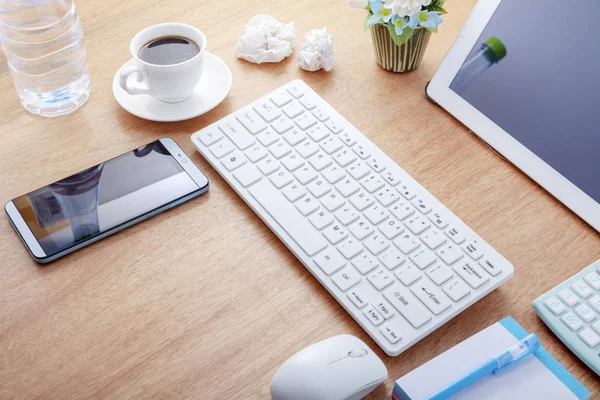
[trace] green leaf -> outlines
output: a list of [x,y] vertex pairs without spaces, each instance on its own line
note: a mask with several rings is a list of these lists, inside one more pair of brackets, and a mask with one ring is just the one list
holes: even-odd
[[388,24],[388,30],[390,34],[391,38],[392,38],[396,45],[401,46],[408,41],[413,34],[414,33],[414,29],[408,27],[403,30],[402,35],[397,35],[395,31],[395,28],[393,24]]
[[366,16],[364,20],[363,27],[364,31],[367,31],[369,28],[368,21],[373,14],[370,11]]

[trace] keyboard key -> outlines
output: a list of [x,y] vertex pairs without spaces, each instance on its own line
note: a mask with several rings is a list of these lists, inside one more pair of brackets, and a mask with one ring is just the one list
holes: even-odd
[[383,171],[385,168],[385,166],[377,158],[373,157],[372,157],[367,160],[368,165],[374,170],[379,173]]
[[280,189],[291,183],[293,180],[292,176],[290,174],[283,170],[280,171],[272,175],[269,179],[272,183],[278,189]]
[[378,205],[374,205],[363,212],[364,216],[374,225],[377,225],[389,217],[389,214],[386,209]]
[[235,150],[235,146],[229,141],[227,140],[221,140],[215,144],[210,147],[210,150],[214,156],[218,159],[219,159],[232,152]]
[[463,246],[463,250],[474,260],[479,260],[482,256],[483,258],[482,246],[478,239],[473,239],[464,244]]
[[346,179],[336,184],[336,188],[344,197],[348,197],[354,194],[360,190],[360,188],[359,184],[355,181],[351,179]]
[[360,273],[364,275],[370,272],[379,266],[378,260],[367,253],[363,253],[351,262],[352,264]]
[[220,131],[213,128],[202,130],[197,136],[201,142],[202,143],[206,146],[210,146],[223,138],[223,135]]
[[382,178],[386,181],[393,187],[400,183],[401,181],[399,175],[394,172],[390,171],[386,171],[382,173]]
[[350,260],[359,254],[363,251],[362,245],[354,239],[349,239],[339,245],[338,249],[346,259]]
[[284,117],[280,117],[272,122],[271,121],[271,126],[277,133],[282,134],[286,132],[294,127],[293,123],[288,118]]
[[392,214],[401,221],[414,214],[415,210],[410,203],[406,202],[399,202],[390,207],[389,209]]
[[413,234],[418,235],[430,228],[431,224],[424,216],[420,215],[416,215],[408,219],[405,223],[406,226]]
[[334,213],[335,217],[345,226],[346,226],[357,220],[359,218],[359,214],[352,206],[346,205]]
[[321,201],[325,208],[331,212],[333,212],[344,205],[345,201],[342,196],[337,193],[333,191],[331,192],[321,199]]
[[405,264],[399,268],[395,271],[395,275],[405,286],[409,286],[421,278],[422,274],[416,267],[410,264]]
[[568,307],[572,307],[579,302],[579,300],[575,294],[570,290],[568,288],[561,290],[558,294],[559,297]]
[[369,193],[373,193],[379,190],[383,187],[385,186],[383,179],[378,175],[374,174],[372,174],[360,181],[360,183]]
[[406,184],[402,184],[396,187],[396,188],[399,193],[407,200],[412,200],[416,195],[412,188],[411,188]]
[[483,258],[479,263],[489,274],[495,277],[495,276],[499,275],[502,271],[502,270],[498,263],[497,263],[489,258]]
[[595,332],[588,328],[584,328],[578,335],[578,336],[588,347],[593,348],[594,348],[600,344],[600,336],[598,336]]
[[548,310],[550,310],[554,315],[558,316],[562,314],[565,310],[564,306],[556,297],[552,296],[545,301],[544,304]]
[[346,267],[340,272],[332,277],[333,281],[340,290],[344,292],[360,282],[361,281],[361,277],[355,269],[351,267]]
[[588,298],[593,293],[591,289],[587,284],[582,281],[577,281],[571,285],[571,289],[580,297],[584,299]]
[[374,233],[374,229],[368,222],[363,219],[360,219],[349,228],[350,232],[359,240],[363,240],[367,237]]
[[343,129],[339,126],[335,120],[331,119],[330,119],[325,122],[325,126],[332,132],[335,134],[336,134],[340,133]]
[[295,118],[305,112],[305,109],[298,103],[293,102],[289,104],[283,108],[283,112],[290,118]]
[[372,305],[368,305],[363,311],[364,314],[369,320],[373,325],[377,326],[381,325],[384,321],[384,319],[375,308]]
[[418,239],[411,235],[407,233],[394,241],[394,245],[404,254],[409,254],[420,246]]
[[462,281],[460,279],[454,278],[450,282],[443,286],[443,290],[454,302],[458,302],[469,294],[470,290],[468,286]]
[[338,182],[346,176],[345,170],[338,166],[334,165],[333,165],[325,169],[322,173],[323,177],[331,184],[334,184]]
[[338,224],[334,224],[323,231],[324,235],[331,244],[335,245],[348,237],[348,233],[346,229],[342,225]]
[[321,142],[320,146],[326,153],[330,155],[343,148],[343,143],[335,137],[331,137]]
[[307,188],[311,194],[317,198],[320,198],[331,191],[332,189],[330,185],[326,183],[324,179],[317,179],[308,185]]
[[226,157],[221,160],[221,162],[225,168],[229,171],[232,171],[240,167],[245,164],[246,164],[247,161],[245,157],[241,153],[237,152],[235,152]]
[[454,271],[472,287],[472,288],[476,289],[484,284],[489,281],[489,275],[478,265],[470,261],[459,263],[453,266]]
[[300,155],[295,153],[292,153],[287,156],[281,159],[281,162],[286,169],[290,172],[292,172],[296,170],[305,164],[304,160]]
[[592,326],[592,327],[596,332],[600,334],[600,321],[595,322]]
[[391,288],[384,292],[384,296],[397,311],[404,316],[409,323],[410,323],[416,330],[431,320],[431,315],[427,309],[412,295],[409,290],[401,287],[398,283]]
[[303,167],[294,173],[294,175],[298,181],[304,185],[306,185],[313,180],[317,178],[317,173],[311,168],[307,166]]
[[463,258],[463,253],[460,248],[453,244],[448,244],[439,249],[436,254],[448,265],[451,265]]
[[330,132],[328,131],[320,125],[318,125],[310,129],[308,129],[307,134],[313,141],[318,142],[322,141],[330,135]]
[[339,138],[343,143],[349,147],[352,147],[355,143],[356,145],[357,141],[354,137],[354,136],[347,132],[339,136]]
[[567,312],[561,319],[564,325],[568,327],[571,331],[576,331],[580,329],[583,325],[580,319],[576,315],[571,312]]
[[428,217],[431,222],[439,229],[445,229],[448,225],[449,224],[447,220],[438,213],[434,212],[430,214],[429,213]]
[[304,113],[294,120],[297,126],[304,131],[312,127],[316,124],[317,124],[317,120],[309,113]]
[[283,142],[280,142],[270,147],[269,150],[273,156],[277,159],[280,159],[285,156],[291,153],[292,149],[287,143]]
[[393,248],[387,251],[379,257],[379,261],[389,270],[392,271],[401,265],[405,262],[405,258],[399,250]]
[[330,225],[334,222],[333,217],[328,213],[322,210],[321,210],[309,216],[309,220],[313,226],[319,230],[321,230]]
[[377,192],[374,197],[384,206],[387,207],[399,199],[399,195],[392,188],[388,187],[387,187]]
[[255,138],[249,133],[247,129],[242,126],[239,122],[234,119],[228,118],[223,122],[219,124],[219,127],[224,134],[241,150],[245,150],[251,146],[256,142]]
[[395,313],[394,309],[384,300],[380,299],[374,302],[374,306],[377,310],[384,318],[386,320],[390,319]]
[[270,122],[281,116],[281,112],[271,103],[266,101],[263,101],[253,106],[253,108],[266,122]]
[[380,268],[375,271],[370,273],[367,277],[369,281],[376,289],[380,291],[384,289],[390,285],[395,282],[392,274],[388,271],[382,268]]
[[594,272],[587,274],[584,279],[593,289],[597,291],[600,290],[600,276],[597,272]]
[[589,307],[585,304],[581,304],[576,308],[575,309],[576,314],[583,320],[587,323],[591,322],[592,321],[596,318],[597,314]]
[[365,246],[373,255],[378,255],[389,247],[389,242],[381,235],[377,234],[371,236],[363,242]]
[[332,162],[331,158],[324,153],[320,151],[318,153],[314,155],[309,159],[309,163],[318,171],[320,171],[329,166],[333,163]]
[[304,97],[299,100],[299,101],[307,110],[311,110],[315,108],[316,106],[314,102],[310,99],[308,97]]
[[301,215],[307,216],[311,214],[320,208],[320,206],[317,200],[310,196],[306,196],[302,198],[302,199],[295,203],[296,208],[303,214]]
[[437,285],[439,286],[443,284],[453,277],[453,274],[449,267],[441,264],[438,264],[426,271],[427,276]]
[[251,134],[255,135],[268,127],[268,126],[265,122],[256,112],[251,109],[246,110],[241,112],[236,113],[236,118]]
[[352,165],[348,168],[347,169],[348,173],[356,180],[359,180],[371,172],[370,171],[369,166],[362,162],[359,162]]
[[420,269],[422,270],[428,267],[434,263],[437,259],[434,254],[430,251],[426,249],[422,249],[416,252],[410,256],[411,261]]
[[366,158],[370,157],[370,153],[368,152],[364,146],[359,144],[359,145],[353,147],[353,151],[363,160],[368,159]]
[[259,146],[253,146],[245,152],[246,157],[253,163],[255,163],[261,160],[266,157],[268,156],[267,152],[263,147]]
[[387,239],[392,240],[394,239],[405,231],[403,226],[401,222],[400,222],[394,218],[389,218],[385,222],[379,226],[379,229],[384,235]]
[[267,158],[257,164],[257,166],[262,173],[267,176],[278,170],[281,166],[272,158]]
[[462,244],[466,239],[464,234],[458,229],[456,228],[450,227],[446,232],[447,236],[449,236],[454,243],[458,245]]
[[276,106],[280,108],[291,102],[293,99],[291,95],[287,92],[281,90],[271,96],[271,100]]
[[306,135],[298,129],[294,128],[286,132],[283,136],[283,137],[290,146],[295,146],[303,141],[307,139]]
[[257,138],[262,145],[266,147],[268,147],[279,140],[279,135],[272,130],[271,129],[267,129],[257,135]]
[[287,87],[287,91],[296,99],[300,98],[304,95],[304,91],[301,84],[297,83],[292,83]]
[[600,296],[594,296],[588,300],[588,302],[593,309],[597,312],[600,313]]
[[446,236],[436,229],[433,229],[426,232],[421,236],[421,240],[426,244],[429,249],[434,250],[438,248],[447,242]]
[[365,292],[361,286],[362,285],[360,285],[353,287],[347,294],[347,296],[357,308],[361,308],[368,304],[369,301]]
[[314,110],[313,109],[312,113],[320,122],[324,122],[329,119],[329,116],[324,113],[323,113],[321,109],[318,108]]
[[248,166],[247,167],[238,169],[232,173],[233,175],[240,184],[245,188],[247,188],[262,179],[262,175],[255,166]]
[[419,197],[416,198],[411,201],[415,208],[423,214],[427,214],[432,211],[431,210],[431,206],[423,199]]
[[327,247],[327,242],[310,224],[307,220],[300,215],[291,204],[287,202],[281,193],[266,180],[262,180],[248,190],[250,194],[268,213],[281,227],[302,249],[310,258]]
[[397,324],[391,323],[389,324],[383,325],[380,329],[380,331],[386,338],[390,343],[395,344],[401,341],[402,337],[401,333],[401,329],[398,329]]
[[330,275],[340,270],[346,265],[345,261],[337,251],[333,248],[329,248],[314,258],[314,261],[325,274]]
[[412,293],[434,314],[438,315],[450,307],[451,304],[448,298],[436,286],[426,279],[422,279],[410,288]]
[[306,194],[306,189],[305,191],[304,187],[297,183],[293,183],[295,184],[289,185],[282,190],[282,192],[287,199],[291,202],[294,202],[301,198]]
[[364,191],[360,191],[350,197],[349,201],[358,211],[362,211],[374,203],[374,201],[368,193]]
[[341,166],[342,167],[346,167],[352,163],[357,159],[355,154],[349,149],[346,149],[336,152],[333,157],[337,164]]
[[317,145],[311,141],[304,141],[301,145],[297,146],[296,149],[300,155],[306,159],[315,154],[319,151],[319,149]]

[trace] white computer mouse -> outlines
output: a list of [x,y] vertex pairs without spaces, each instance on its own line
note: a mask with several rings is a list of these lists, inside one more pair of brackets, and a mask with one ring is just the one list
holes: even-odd
[[291,357],[281,366],[274,376],[271,386],[271,395],[274,400],[357,400],[365,396],[372,391],[387,378],[387,369],[378,356],[361,340],[351,335],[340,335],[325,340],[312,345],[302,350]]

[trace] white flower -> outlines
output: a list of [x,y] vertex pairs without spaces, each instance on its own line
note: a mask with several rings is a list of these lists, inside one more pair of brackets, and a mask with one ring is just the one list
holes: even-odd
[[365,9],[369,4],[369,0],[348,0],[349,5],[356,8],[360,8]]
[[386,8],[391,9],[393,14],[396,14],[401,17],[410,16],[420,11],[423,6],[427,6],[431,4],[431,0],[383,0]]

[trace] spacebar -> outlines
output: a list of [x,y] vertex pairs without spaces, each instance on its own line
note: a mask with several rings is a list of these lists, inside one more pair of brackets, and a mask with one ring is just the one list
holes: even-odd
[[285,197],[267,180],[262,180],[249,189],[250,193],[270,215],[301,248],[311,257],[327,247],[328,243],[320,233],[298,212],[294,206],[289,203]]

